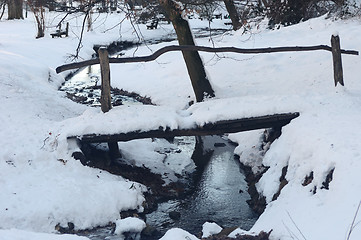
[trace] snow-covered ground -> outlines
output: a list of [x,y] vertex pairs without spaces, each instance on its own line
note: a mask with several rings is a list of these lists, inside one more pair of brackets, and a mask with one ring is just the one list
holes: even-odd
[[[272,229],[271,239],[346,239],[361,199],[359,172],[361,168],[361,145],[357,140],[361,133],[359,125],[361,121],[361,60],[359,56],[343,56],[345,87],[334,87],[331,52],[280,53],[259,55],[213,54],[201,53],[217,98],[185,108],[194,97],[189,79],[180,53],[169,53],[150,63],[111,65],[111,85],[151,97],[159,107],[139,107],[137,112],[126,106],[114,108],[114,112],[125,112],[135,114],[128,117],[121,116],[122,125],[130,129],[146,122],[145,116],[155,117],[153,124],[170,124],[174,127],[187,125],[193,122],[202,123],[233,117],[245,117],[292,111],[298,111],[302,115],[283,128],[282,136],[273,143],[261,162],[269,168],[256,187],[266,198],[268,206],[250,232],[268,231]],[[0,135],[0,239],[85,239],[80,237],[65,235],[54,235],[56,225],[67,226],[68,221],[74,223],[76,229],[84,229],[119,221],[119,212],[128,209],[142,210],[144,186],[93,168],[85,167],[71,157],[73,146],[67,142],[66,137],[81,132],[86,132],[99,127],[85,124],[101,115],[99,110],[77,104],[66,98],[64,93],[57,90],[67,72],[57,75],[54,70],[59,65],[70,62],[69,56],[76,50],[82,17],[70,17],[70,37],[52,39],[48,33],[55,31],[56,19],[62,18],[58,13],[47,13],[48,29],[44,38],[36,39],[35,21],[30,15],[27,19],[14,21],[0,20],[0,27]],[[197,39],[198,45],[213,46],[234,46],[242,48],[329,44],[331,35],[336,32],[340,34],[342,48],[360,50],[359,44],[361,40],[359,19],[333,21],[322,17],[292,26],[273,31],[266,29],[264,22],[255,30],[242,35],[242,30],[211,38]],[[115,14],[97,16],[92,32],[86,32],[80,56],[85,59],[91,58],[93,44],[108,44],[117,40],[135,40],[134,31],[127,20],[113,28],[123,17]],[[260,131],[234,134],[230,138],[240,144],[236,151],[243,163],[253,164],[252,157],[257,156],[261,135]],[[157,146],[146,141],[135,141],[124,146],[129,157],[151,154]],[[177,43],[176,42],[144,46],[124,52],[126,56],[135,56],[147,55],[163,46]],[[170,25],[163,24],[158,30],[146,30],[145,25],[140,25],[144,38],[149,39],[172,33]],[[161,239],[196,239],[195,237],[179,229],[172,229]],[[288,165],[286,177],[287,183],[277,200],[272,201],[272,197],[278,190],[282,169]],[[361,228],[357,224],[361,219],[357,214],[350,239],[361,239]],[[327,175],[334,168],[333,177],[328,190],[321,187]],[[209,24],[195,19],[189,21],[192,27],[205,27]],[[301,184],[312,171],[313,181],[305,187]],[[101,131],[109,131],[110,126],[101,122]],[[215,28],[224,25],[219,19],[212,23]]]

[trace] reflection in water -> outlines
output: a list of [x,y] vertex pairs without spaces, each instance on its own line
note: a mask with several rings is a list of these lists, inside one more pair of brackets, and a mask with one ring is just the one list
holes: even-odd
[[[93,65],[80,69],[75,75],[70,78],[66,80],[59,90],[67,93],[68,97],[72,99],[77,102],[95,107],[96,106],[100,107],[100,101],[101,89],[100,91],[101,84],[101,80],[100,65]],[[124,104],[142,104],[133,97],[129,97],[112,90],[111,92],[112,102],[113,106]]]
[[[246,202],[249,198],[247,191],[239,191],[247,189],[247,184],[244,179],[244,174],[233,154],[234,147],[224,140],[219,137],[205,137],[205,148],[213,147],[214,151],[210,159],[206,164],[203,172],[196,172],[201,176],[195,176],[198,181],[195,187],[195,191],[184,199],[178,200],[173,200],[160,204],[157,211],[147,215],[147,224],[151,225],[161,231],[161,235],[168,229],[172,227],[180,227],[194,234],[198,235],[201,231],[202,224],[207,221],[215,222],[224,227],[232,227],[239,226],[244,229],[248,230],[252,227],[258,216],[251,210]],[[172,212],[179,212],[180,216],[179,220],[172,220],[168,214]],[[214,143],[225,142],[225,147],[214,148]]]

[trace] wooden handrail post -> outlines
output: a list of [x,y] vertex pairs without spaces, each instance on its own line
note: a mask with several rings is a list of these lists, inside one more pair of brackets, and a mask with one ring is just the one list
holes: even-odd
[[[105,113],[109,111],[112,107],[111,102],[111,95],[110,74],[110,69],[108,52],[106,48],[105,47],[101,47],[98,51],[100,64],[101,74],[101,96],[100,100],[101,104],[101,110]],[[121,157],[121,155],[118,144],[117,142],[108,142],[109,151],[110,155],[110,158],[113,159]]]
[[342,61],[341,56],[340,39],[338,35],[332,35],[331,38],[331,43],[333,60],[334,76],[335,87],[336,85],[337,87],[337,83],[340,83],[343,87],[344,85],[343,76]]
[[68,37],[69,27],[69,22],[67,22],[66,27],[65,34],[66,32],[66,37]]
[[109,111],[112,108],[111,103],[110,74],[110,69],[108,53],[107,49],[103,47],[100,47],[98,51],[100,64],[101,74],[101,96],[100,100],[101,104],[101,109],[104,113]]

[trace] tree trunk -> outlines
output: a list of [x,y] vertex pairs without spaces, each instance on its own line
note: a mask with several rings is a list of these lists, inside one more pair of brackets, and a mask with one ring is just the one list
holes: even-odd
[[90,10],[87,18],[87,32],[92,31],[93,31],[93,27],[92,22],[93,24],[92,16],[93,12],[94,11]]
[[41,38],[45,36],[45,8],[42,6],[37,6],[35,2],[36,1],[28,0],[27,2],[30,8],[34,15],[37,25],[37,34],[36,39]]
[[1,20],[4,14],[6,5],[6,2],[4,2],[0,4],[0,8],[3,10],[1,10],[0,19]]
[[242,27],[242,23],[240,21],[238,13],[233,0],[223,0],[224,4],[225,4],[226,8],[231,20],[233,26],[233,30],[235,30],[235,31],[241,28]]
[[[203,63],[198,52],[196,51],[182,51],[183,57],[185,61],[186,65],[192,84],[195,94],[197,103],[203,101],[205,97],[214,97],[214,92],[207,77]],[[182,18],[181,13],[182,10],[180,10],[178,5],[172,0],[159,0],[160,5],[162,6],[172,23],[177,35],[179,45],[195,45],[188,21]]]
[[9,20],[16,19],[23,19],[23,0],[9,0],[8,3],[8,18]]
[[45,36],[45,17],[44,15],[45,9],[42,8],[44,7],[38,7],[40,8],[35,8],[34,15],[37,23],[37,27],[38,31],[37,32],[37,37],[35,38],[41,38]]

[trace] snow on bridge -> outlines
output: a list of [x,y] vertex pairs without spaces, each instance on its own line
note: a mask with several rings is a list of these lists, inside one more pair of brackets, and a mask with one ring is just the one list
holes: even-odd
[[213,135],[245,131],[275,127],[281,127],[287,124],[293,119],[299,116],[299,113],[290,108],[280,107],[275,106],[272,110],[255,103],[249,103],[245,102],[241,103],[239,98],[230,98],[228,99],[221,99],[209,100],[205,102],[197,103],[185,110],[180,110],[167,106],[138,105],[136,106],[119,106],[114,108],[108,112],[104,113],[97,109],[92,109],[75,119],[72,119],[72,127],[68,128],[68,139],[78,139],[84,142],[111,142],[126,141],[143,138],[165,138],[177,136],[192,136]]

